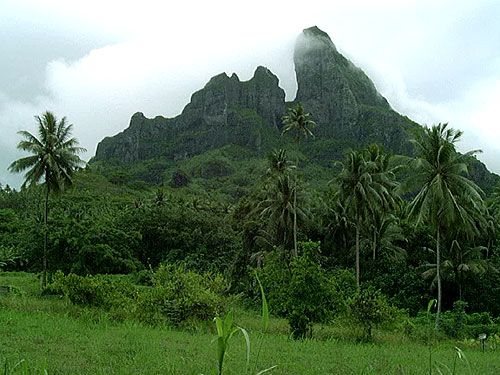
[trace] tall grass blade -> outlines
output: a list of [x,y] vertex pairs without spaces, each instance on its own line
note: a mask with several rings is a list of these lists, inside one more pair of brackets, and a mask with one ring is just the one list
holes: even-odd
[[242,333],[245,339],[247,347],[247,366],[248,366],[250,359],[250,339],[248,333],[245,329],[241,327],[237,327]]
[[266,297],[264,291],[263,287],[259,278],[257,272],[255,272],[255,276],[259,285],[261,293],[262,303],[262,327],[263,331],[266,331],[268,327],[269,321],[269,310]]

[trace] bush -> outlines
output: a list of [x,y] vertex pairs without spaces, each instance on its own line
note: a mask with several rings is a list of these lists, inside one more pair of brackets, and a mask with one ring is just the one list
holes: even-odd
[[442,328],[448,336],[455,338],[461,338],[464,334],[464,328],[466,324],[466,317],[465,308],[467,307],[467,303],[463,301],[455,301],[453,305],[453,310],[445,312],[442,317]]
[[152,276],[152,287],[144,289],[139,297],[135,313],[139,320],[152,324],[166,320],[170,323],[176,325],[186,322],[190,323],[197,320],[205,320],[210,319],[225,312],[225,300],[224,295],[230,287],[225,279],[221,276],[208,273],[202,274],[186,270],[181,266],[161,265]]
[[68,297],[73,304],[84,306],[110,308],[122,307],[132,302],[132,300],[137,293],[136,287],[130,281],[127,277],[121,277],[113,275],[99,275],[82,277],[71,273],[65,277],[61,271],[57,271],[53,277],[52,282],[49,286],[51,290],[55,292],[59,291]]
[[365,288],[352,299],[350,303],[350,312],[353,319],[363,327],[364,331],[364,338],[367,342],[372,340],[372,328],[380,324],[392,320],[395,310],[389,304],[386,297],[378,290],[371,288]]
[[275,314],[287,318],[289,323],[291,332],[294,338],[301,338],[312,335],[312,324],[328,322],[340,311],[345,310],[346,306],[341,290],[343,285],[350,285],[350,278],[348,274],[339,272],[339,284],[334,275],[328,275],[315,259],[319,249],[319,243],[313,242],[299,242],[298,246],[302,255],[288,263],[284,250],[277,249],[265,258],[263,268],[257,271],[262,282],[269,304]]
[[[264,287],[266,296],[272,313],[280,317],[286,317],[287,314],[286,303],[288,296],[288,288],[291,278],[291,268],[287,258],[287,254],[282,248],[275,248],[273,252],[266,254],[263,260],[263,267],[255,270],[257,273]],[[256,289],[252,286],[250,289],[252,292]],[[255,297],[260,301],[260,296]]]
[[50,287],[52,291],[62,293],[68,297],[73,304],[84,306],[104,308],[127,318],[134,318],[144,323],[155,324],[167,322],[176,325],[183,323],[209,319],[216,315],[225,312],[225,295],[229,287],[225,279],[218,275],[213,275],[208,273],[202,274],[186,270],[182,266],[161,265],[156,272],[150,272],[150,280],[151,286],[138,286],[132,283],[128,276],[104,275],[88,276],[84,277],[73,274],[65,276],[59,270],[54,276]]
[[494,322],[489,312],[466,314],[464,309],[467,307],[467,303],[462,301],[456,301],[453,305],[453,310],[445,312],[443,315],[442,327],[444,332],[449,336],[455,338],[466,338],[477,339],[480,334],[487,334],[487,337],[493,336],[499,332],[500,332],[500,326]]
[[313,259],[318,251],[319,253],[319,243],[315,242],[305,242],[300,244],[302,255],[291,262],[292,276],[288,288],[288,297],[285,304],[287,313],[288,320],[292,334],[295,339],[311,336],[313,323],[325,323],[330,321],[338,310],[342,303],[334,279],[328,278],[323,268]]

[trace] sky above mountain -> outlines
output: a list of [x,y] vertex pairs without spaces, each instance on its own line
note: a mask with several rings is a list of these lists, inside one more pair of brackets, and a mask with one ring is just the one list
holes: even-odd
[[74,134],[88,151],[82,157],[87,160],[94,155],[97,143],[106,136],[114,135],[126,128],[132,114],[139,111],[150,117],[160,115],[171,117],[179,114],[193,92],[203,87],[212,76],[221,72],[236,73],[243,80],[249,79],[258,65],[265,65],[278,76],[289,101],[293,100],[297,89],[293,64],[293,49],[296,37],[305,28],[316,25],[329,34],[337,49],[365,71],[394,109],[420,123],[430,125],[443,121],[465,132],[460,150],[483,149],[479,157],[493,172],[500,173],[500,79],[500,2],[496,0],[460,1],[401,1],[397,0],[367,1],[224,1],[193,1],[174,2],[142,0],[134,1],[1,0],[0,5],[0,135],[0,183],[19,186],[24,176],[11,174],[6,170],[10,163],[24,154],[15,148],[20,139],[16,132],[22,130],[37,131],[34,116],[50,110],[74,124]]

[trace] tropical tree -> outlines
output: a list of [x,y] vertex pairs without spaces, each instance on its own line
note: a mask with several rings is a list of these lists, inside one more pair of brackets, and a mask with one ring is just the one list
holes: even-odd
[[270,152],[267,156],[268,162],[268,167],[266,171],[265,177],[269,179],[282,175],[286,174],[290,174],[295,168],[290,162],[287,155],[286,150],[282,149],[277,149],[279,150],[274,150]]
[[398,222],[398,220],[393,214],[380,211],[373,212],[369,222],[371,224],[364,226],[367,230],[366,236],[362,239],[362,247],[369,248],[371,247],[372,253],[372,258],[375,262],[377,255],[391,262],[395,262],[403,260],[406,256],[406,250],[397,244],[407,241]]
[[356,243],[355,247],[356,257],[356,277],[358,289],[360,282],[360,237],[363,224],[368,222],[373,215],[378,210],[387,210],[391,208],[394,200],[390,190],[388,187],[394,185],[389,176],[380,171],[379,166],[376,162],[371,159],[372,151],[366,149],[357,151],[351,150],[348,152],[341,171],[336,179],[339,187],[338,193],[343,204],[347,216],[354,225],[356,229]]
[[[316,126],[316,123],[310,119],[310,113],[305,113],[301,102],[298,102],[297,105],[288,109],[288,113],[283,119],[284,126],[282,130],[282,134],[289,132],[293,134],[295,138],[297,155],[296,168],[298,168],[299,160],[300,143],[301,139],[309,137],[314,138],[314,135],[311,129]],[[294,243],[294,256],[298,257],[297,242],[297,199],[296,194],[298,181],[297,174],[295,176],[295,184],[296,186],[294,196],[294,203],[293,207],[294,211],[293,229]]]
[[258,204],[257,209],[261,217],[267,221],[267,227],[266,234],[268,238],[273,238],[273,242],[278,245],[282,245],[286,249],[290,249],[294,244],[294,234],[293,229],[297,219],[303,222],[308,214],[302,204],[303,198],[301,194],[297,194],[296,189],[299,186],[292,182],[290,174],[283,174],[275,178],[272,184],[268,185],[265,193],[266,197]]
[[73,172],[85,163],[79,158],[78,154],[86,150],[78,146],[77,139],[71,137],[73,125],[67,124],[65,116],[59,122],[51,112],[47,111],[41,116],[35,116],[38,126],[38,137],[27,131],[18,132],[24,139],[18,143],[18,149],[28,152],[32,155],[14,161],[9,167],[10,172],[21,172],[27,170],[23,187],[27,185],[35,185],[43,181],[45,188],[44,238],[42,288],[46,288],[47,276],[47,256],[48,234],[49,197],[51,192],[57,193],[72,184]]
[[396,181],[396,173],[400,166],[391,166],[391,155],[384,153],[376,143],[369,145],[366,151],[367,162],[371,163],[372,177],[382,192],[384,197],[383,205],[372,211],[372,215],[365,227],[368,229],[369,234],[372,239],[372,257],[375,262],[378,248],[387,251],[383,253],[392,261],[401,260],[405,255],[405,251],[393,242],[403,239],[396,217],[388,211],[396,206],[396,204],[401,202],[397,189],[399,185]]
[[484,204],[481,196],[482,192],[476,184],[463,175],[468,173],[467,162],[471,156],[479,151],[476,150],[461,154],[456,151],[455,143],[460,139],[462,132],[448,127],[448,124],[439,124],[429,128],[424,128],[413,141],[417,155],[412,167],[415,173],[409,180],[410,187],[415,183],[419,190],[409,206],[409,217],[417,217],[417,223],[426,220],[434,228],[436,235],[436,278],[438,293],[438,302],[436,318],[436,327],[439,327],[442,304],[441,265],[441,240],[451,226],[459,226],[463,232],[472,234],[477,230],[476,219],[484,210]]
[[[454,239],[448,249],[444,249],[441,255],[442,261],[440,267],[440,273],[441,277],[447,280],[455,282],[458,286],[459,292],[459,300],[462,300],[464,282],[467,276],[475,274],[480,275],[485,273],[490,270],[495,270],[482,255],[486,252],[486,248],[482,246],[473,246],[465,241],[461,241]],[[436,285],[437,281],[437,264],[426,264],[427,270],[422,274],[425,279],[432,278],[432,286]]]

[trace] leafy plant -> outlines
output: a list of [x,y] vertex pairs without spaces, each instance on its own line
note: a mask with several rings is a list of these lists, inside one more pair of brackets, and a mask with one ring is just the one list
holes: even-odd
[[363,327],[365,336],[364,339],[368,341],[372,341],[372,329],[377,325],[383,323],[392,319],[393,315],[393,310],[387,301],[386,297],[378,290],[371,288],[366,288],[358,293],[350,302],[350,312],[353,318]]
[[244,335],[247,347],[247,367],[250,359],[250,340],[247,331],[243,328],[233,325],[233,312],[231,309],[224,319],[220,317],[215,317],[214,320],[216,324],[217,332],[217,352],[218,370],[218,374],[222,375],[224,358],[228,347],[228,341],[235,333],[240,332]]
[[287,313],[287,317],[293,337],[297,339],[312,335],[312,329],[313,323],[325,323],[331,320],[337,311],[342,309],[343,302],[337,290],[334,279],[328,276],[319,263],[314,259],[319,251],[319,243],[311,242],[300,242],[299,245],[302,252],[301,256],[293,259],[290,266],[292,275],[289,283],[287,287],[287,299],[285,304]]

